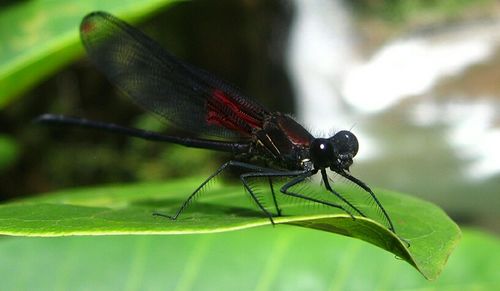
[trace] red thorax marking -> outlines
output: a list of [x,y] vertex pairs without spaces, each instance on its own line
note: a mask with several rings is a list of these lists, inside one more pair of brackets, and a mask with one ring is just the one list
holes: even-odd
[[215,124],[236,131],[250,134],[252,129],[262,127],[262,122],[246,113],[242,109],[234,100],[229,97],[222,91],[218,89],[215,89],[211,97],[207,101],[207,122],[210,124]]

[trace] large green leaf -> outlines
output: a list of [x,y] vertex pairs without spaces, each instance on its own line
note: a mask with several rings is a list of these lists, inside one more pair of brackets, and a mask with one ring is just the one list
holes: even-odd
[[[0,234],[26,236],[104,235],[109,234],[183,234],[220,232],[269,225],[269,220],[253,207],[241,186],[223,186],[215,183],[210,191],[197,201],[177,221],[151,216],[152,211],[173,213],[192,190],[200,183],[201,179],[170,181],[166,184],[148,184],[69,190],[7,204],[0,206]],[[392,217],[399,235],[408,241],[411,245],[408,249],[405,243],[378,222],[364,218],[353,219],[344,213],[328,207],[317,208],[292,201],[279,201],[285,216],[275,218],[276,223],[297,225],[341,234],[358,238],[374,244],[395,254],[415,267],[426,277],[431,279],[436,278],[443,268],[448,257],[460,238],[460,232],[457,226],[436,206],[412,197],[387,191],[377,190],[378,197]],[[349,191],[355,195],[357,190],[352,187],[341,191]]]
[[463,240],[451,257],[447,267],[436,281],[428,282],[407,264],[391,255],[360,241],[327,233],[286,226],[275,227],[267,227],[215,234],[176,236],[115,236],[93,237],[23,238],[5,238],[0,240],[0,290],[234,290],[284,290],[288,291],[301,290],[470,290],[498,290],[500,279],[498,275],[498,263],[500,259],[500,240],[475,231],[465,231]]
[[32,1],[20,1],[0,10],[0,108],[9,102],[15,96],[30,89],[34,85],[70,62],[83,53],[79,38],[78,30],[81,19],[88,13],[95,10],[102,10],[110,12],[123,19],[136,19],[144,16],[173,1],[174,0],[148,0],[144,1],[122,0],[103,1],[99,0],[77,1],[53,0],[34,0]]

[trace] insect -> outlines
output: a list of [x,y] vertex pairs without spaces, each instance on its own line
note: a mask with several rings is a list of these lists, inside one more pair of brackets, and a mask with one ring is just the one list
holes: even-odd
[[[226,169],[237,168],[243,172],[239,177],[244,187],[260,209],[274,225],[273,215],[258,199],[249,183],[251,179],[263,178],[268,180],[277,217],[281,215],[273,185],[276,180],[286,180],[279,190],[281,194],[303,199],[343,210],[353,218],[355,214],[365,218],[366,214],[333,188],[327,173],[327,168],[359,186],[367,193],[389,229],[396,232],[388,214],[371,189],[363,182],[348,172],[358,151],[358,140],[351,131],[342,130],[327,138],[316,138],[290,116],[279,112],[271,112],[253,100],[245,96],[234,87],[204,71],[177,59],[140,31],[119,19],[105,12],[93,12],[83,19],[80,28],[81,39],[91,61],[115,85],[140,106],[188,133],[187,137],[167,135],[149,131],[81,118],[50,114],[40,115],[37,120],[42,123],[70,125],[103,130],[149,140],[168,142],[190,147],[207,149],[231,153],[233,158],[221,166],[192,192],[174,215],[156,214],[176,220],[205,185]],[[343,203],[335,203],[293,191],[293,187],[319,173],[327,191]]]

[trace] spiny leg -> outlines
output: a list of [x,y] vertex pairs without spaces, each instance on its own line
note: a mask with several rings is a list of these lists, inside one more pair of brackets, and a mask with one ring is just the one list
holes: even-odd
[[322,169],[321,172],[322,178],[326,188],[328,191],[335,195],[344,202],[357,212],[359,214],[364,217],[366,217],[366,215],[362,212],[360,210],[347,200],[339,193],[332,188],[329,182],[327,174],[325,169]]
[[293,192],[290,192],[287,190],[295,185],[300,183],[309,177],[316,173],[317,172],[311,171],[309,171],[298,177],[297,177],[283,185],[280,190],[283,194],[303,199],[321,204],[340,209],[347,213],[348,214],[354,219],[355,219],[352,213],[340,205],[323,200],[314,198],[312,197],[305,196],[305,195]]
[[[272,187],[272,182],[271,177],[295,177],[304,174],[304,171],[290,171],[286,172],[270,169],[264,168],[260,168],[263,172],[254,172],[242,174],[240,177],[244,186],[248,191],[261,210],[266,213],[266,214],[274,226],[274,221],[271,214],[263,206],[260,202],[251,188],[248,184],[247,179],[252,178],[268,178],[270,182],[270,186]],[[275,197],[273,188],[271,188],[273,192],[273,197],[276,209],[279,211],[277,215],[281,215],[277,201]]]
[[264,168],[254,165],[236,161],[231,160],[225,163],[220,167],[201,184],[183,203],[176,213],[176,214],[172,216],[156,212],[152,215],[156,216],[166,217],[172,220],[176,220],[181,213],[185,210],[190,203],[198,193],[207,183],[218,175],[228,167],[236,167],[243,168],[256,171],[263,170],[272,170],[270,169]]
[[371,196],[375,202],[381,210],[383,214],[386,218],[389,224],[389,230],[390,230],[394,233],[396,233],[395,230],[393,223],[388,214],[373,192],[365,183],[346,172],[341,171],[343,172],[338,172],[339,174],[359,186],[371,195]]
[[277,212],[277,216],[281,216],[281,210],[278,206],[277,199],[275,194],[273,185],[271,177],[268,177],[269,184],[271,191],[274,204],[275,207]]
[[346,172],[341,172],[339,174],[359,186],[367,192],[368,192],[379,207],[386,218],[388,222],[389,226],[389,230],[390,230],[401,240],[409,247],[411,246],[410,242],[406,239],[398,235],[395,230],[393,223],[385,209],[382,205],[369,186],[367,185],[362,181],[353,176]]
[[265,213],[268,218],[273,226],[275,225],[272,215],[262,204],[257,197],[251,188],[248,183],[247,178],[253,177],[252,174],[263,174],[261,173],[248,173],[240,175],[240,179],[245,188],[261,210]]

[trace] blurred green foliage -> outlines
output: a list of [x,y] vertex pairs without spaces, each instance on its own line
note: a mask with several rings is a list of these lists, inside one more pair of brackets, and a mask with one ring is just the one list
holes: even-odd
[[19,155],[19,146],[13,138],[6,135],[1,135],[0,133],[0,172],[4,170],[3,169],[7,168],[14,163],[17,159]]
[[452,19],[458,17],[462,17],[469,12],[470,9],[486,9],[496,0],[368,0],[356,0],[351,2],[354,8],[364,14],[373,17],[377,17],[391,22],[400,23],[419,21],[426,21],[432,19]]
[[81,1],[71,1],[57,0],[53,1],[35,0],[13,2],[0,10],[0,108],[6,105],[15,97],[33,87],[36,83],[57,71],[72,61],[83,52],[82,48],[79,42],[79,24],[81,19],[91,11],[100,10],[108,11],[126,19],[141,18],[151,14],[172,1],[173,0],[153,0],[141,1],[123,0],[101,1],[97,0]]

